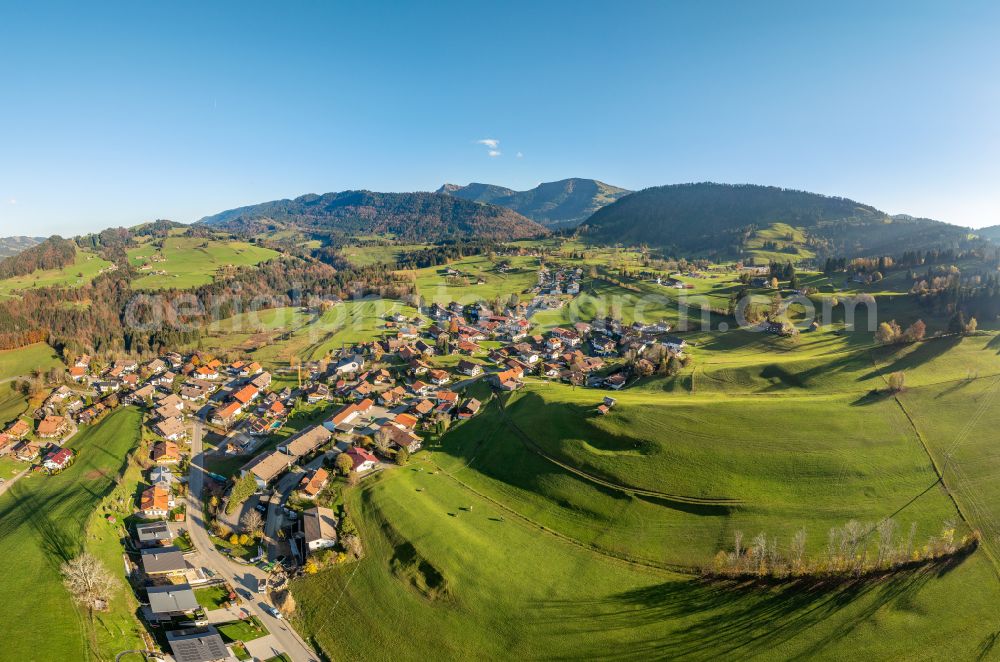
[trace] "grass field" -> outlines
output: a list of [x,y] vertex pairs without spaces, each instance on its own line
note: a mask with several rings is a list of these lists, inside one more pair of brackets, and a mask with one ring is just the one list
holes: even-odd
[[396,263],[401,254],[413,251],[418,251],[426,247],[421,244],[387,244],[385,245],[363,246],[347,246],[340,251],[341,255],[354,265],[360,267],[368,266],[376,264],[386,264],[391,265]]
[[[464,487],[426,462],[387,473],[347,495],[349,508],[362,515],[361,532],[366,544],[365,560],[297,581],[292,587],[299,606],[295,622],[333,658],[372,659],[391,649],[396,659],[574,659],[717,659],[721,657],[902,659],[916,649],[925,657],[973,657],[990,643],[996,626],[989,617],[998,594],[990,567],[979,555],[943,572],[910,572],[881,583],[832,587],[755,589],[706,585],[688,576],[624,564],[545,531]],[[985,587],[972,596],[962,592],[977,584]],[[955,635],[942,640],[941,630]]]
[[58,286],[63,287],[77,287],[87,284],[92,280],[104,269],[112,264],[93,253],[77,249],[75,260],[73,264],[61,269],[39,270],[26,275],[0,280],[0,298],[15,295],[17,290],[44,287]]
[[37,370],[43,373],[51,368],[63,366],[54,350],[46,343],[37,343],[14,350],[0,351],[0,429],[24,413],[28,406],[27,398],[16,390],[13,382],[17,377],[26,376]]
[[[64,561],[79,554],[87,544],[84,533],[96,506],[114,487],[116,474],[124,467],[126,456],[138,443],[141,415],[136,409],[127,408],[116,412],[99,425],[79,433],[69,445],[80,453],[74,465],[53,478],[38,475],[23,479],[0,498],[0,552],[8,563],[4,581],[0,582],[0,597],[7,607],[0,612],[0,628],[5,633],[0,639],[0,659],[19,660],[50,660],[113,659],[116,652],[137,646],[133,618],[126,603],[117,604],[112,612],[91,618],[74,605],[61,583],[59,567]],[[121,563],[111,568],[116,577],[121,577]]]
[[[300,624],[333,657],[370,657],[382,646],[405,651],[405,659],[550,657],[718,659],[723,656],[894,659],[925,657],[991,658],[998,632],[991,605],[1000,595],[1000,494],[993,476],[998,457],[991,432],[999,423],[995,398],[1000,389],[1000,341],[992,335],[935,340],[904,347],[880,348],[824,332],[792,346],[772,345],[778,339],[733,339],[697,347],[700,362],[676,379],[654,378],[614,395],[618,403],[607,417],[593,410],[605,392],[534,381],[508,401],[505,414],[492,402],[477,418],[454,427],[412,465],[385,473],[346,495],[368,549],[364,561],[296,582]],[[984,533],[982,550],[952,566],[905,573],[877,582],[766,588],[739,588],[702,583],[686,573],[730,546],[734,531],[765,532],[782,548],[798,528],[807,529],[809,554],[823,554],[829,529],[852,519],[872,523],[890,515],[904,532],[915,524],[917,545],[938,532],[947,519]],[[909,388],[896,398],[877,391],[894,370],[904,370]],[[374,620],[358,617],[375,609],[386,617]]]
[[[481,300],[489,302],[498,296],[507,299],[512,293],[520,296],[523,291],[537,284],[538,259],[528,257],[493,258],[483,255],[468,258],[450,263],[446,266],[439,266],[416,270],[399,272],[404,275],[415,279],[418,294],[424,298],[428,305],[432,303],[446,304],[452,301],[463,303],[474,303]],[[469,285],[453,285],[444,272],[446,268],[457,270],[468,278]],[[511,269],[506,273],[499,272],[495,267],[503,261],[509,262]],[[483,280],[483,284],[477,284],[479,279]]]
[[173,236],[162,239],[162,249],[159,241],[146,243],[128,251],[129,260],[137,268],[147,267],[148,274],[136,278],[131,285],[136,289],[154,290],[171,288],[186,289],[210,283],[221,268],[254,265],[276,257],[278,253],[272,250],[237,241],[210,240],[199,238]]

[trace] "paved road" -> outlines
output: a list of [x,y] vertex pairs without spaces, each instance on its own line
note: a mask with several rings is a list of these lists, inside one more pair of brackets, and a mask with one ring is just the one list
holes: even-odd
[[[192,540],[199,553],[198,558],[203,564],[235,587],[250,590],[253,594],[258,579],[266,577],[266,573],[256,567],[237,564],[218,552],[209,537],[203,512],[201,495],[204,483],[204,476],[202,444],[203,425],[201,421],[195,420],[191,447],[192,459],[190,466],[187,510],[188,530]],[[286,621],[274,618],[261,607],[265,604],[264,597],[254,593],[253,599],[245,601],[248,610],[260,619],[271,633],[282,650],[295,662],[315,662],[319,658]]]

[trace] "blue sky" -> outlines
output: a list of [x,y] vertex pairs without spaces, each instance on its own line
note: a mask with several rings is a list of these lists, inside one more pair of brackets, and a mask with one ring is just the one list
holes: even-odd
[[483,181],[521,188],[571,176],[592,177],[629,188],[690,181],[753,182],[848,196],[894,213],[905,212],[976,226],[1000,223],[1000,41],[1000,3],[696,2],[688,3],[415,3],[404,5],[332,2],[192,2],[0,3],[0,234],[70,234],[159,218],[188,222],[223,209],[271,199],[355,188],[392,191],[433,189],[445,182]]

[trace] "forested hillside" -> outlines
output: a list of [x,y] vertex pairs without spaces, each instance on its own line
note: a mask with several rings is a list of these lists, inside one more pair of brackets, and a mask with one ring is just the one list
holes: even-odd
[[865,255],[916,249],[964,247],[969,238],[969,229],[935,221],[904,216],[893,217],[873,207],[849,199],[769,186],[697,183],[654,187],[627,196],[597,211],[585,224],[583,230],[589,238],[604,242],[648,245],[667,249],[678,254],[693,253],[733,257],[740,256],[755,230],[781,223],[807,232],[811,249],[818,255]]
[[73,263],[76,255],[76,243],[55,235],[39,244],[0,261],[0,279],[29,274],[33,271],[43,269],[60,269]]
[[38,237],[16,236],[10,237],[0,237],[0,259],[15,255],[23,251],[44,241],[44,238]]
[[322,195],[310,194],[290,200],[278,200],[227,211],[201,219],[198,223],[237,232],[258,234],[291,228],[305,231],[319,236],[386,235],[405,241],[435,241],[473,238],[517,239],[543,234],[545,229],[524,216],[503,207],[477,203],[447,195],[434,193],[382,193],[367,191],[347,191]]

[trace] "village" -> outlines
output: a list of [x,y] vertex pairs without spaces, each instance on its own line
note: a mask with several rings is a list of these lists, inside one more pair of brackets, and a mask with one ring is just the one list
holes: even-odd
[[[541,270],[530,304],[515,302],[493,311],[484,304],[432,304],[416,315],[387,314],[379,337],[346,347],[321,359],[282,368],[278,379],[250,356],[227,361],[203,352],[169,352],[143,362],[125,358],[100,366],[87,355],[77,357],[68,368],[65,383],[53,389],[31,420],[21,418],[0,434],[0,453],[25,464],[23,473],[57,473],[74,461],[73,451],[62,446],[82,427],[94,425],[119,407],[132,405],[144,411],[142,463],[146,468],[129,523],[130,539],[123,541],[128,577],[142,606],[142,617],[180,662],[188,662],[184,649],[234,650],[236,656],[273,642],[263,621],[265,615],[280,621],[289,577],[362,557],[364,546],[347,513],[334,499],[339,487],[403,464],[454,425],[475,416],[492,396],[520,389],[528,379],[556,380],[583,387],[617,390],[673,361],[684,361],[686,343],[664,322],[626,325],[609,318],[533,333],[530,318],[534,310],[558,308],[580,292],[581,270]],[[233,649],[224,646],[218,630],[239,624],[245,636]],[[612,397],[597,397],[594,411],[605,415],[616,402]]]

